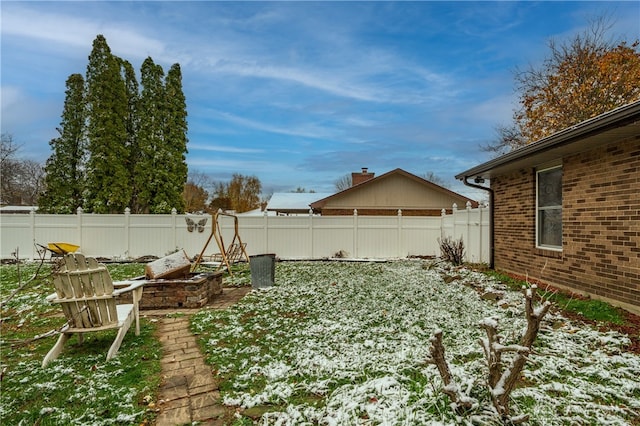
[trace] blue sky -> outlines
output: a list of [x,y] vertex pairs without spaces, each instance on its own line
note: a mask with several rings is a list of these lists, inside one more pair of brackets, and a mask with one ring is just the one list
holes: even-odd
[[84,73],[95,35],[103,33],[114,54],[130,61],[137,70],[148,55],[166,71],[177,61],[181,66],[189,117],[188,169],[209,174],[214,180],[228,180],[233,173],[258,176],[266,193],[285,192],[301,187],[318,192],[333,192],[336,179],[365,167],[379,175],[398,168],[420,175],[431,171],[449,183],[451,189],[476,198],[483,197],[455,181],[453,175],[489,159],[478,147],[495,138],[495,126],[509,123],[517,100],[513,77],[514,69],[539,64],[547,53],[547,42],[551,38],[561,41],[585,29],[590,18],[607,13],[615,22],[610,34],[630,41],[640,37],[640,2],[169,2],[25,2],[1,1],[1,130],[21,146],[20,157],[44,162],[51,152],[48,142],[56,136],[64,101],[65,81],[71,73]]

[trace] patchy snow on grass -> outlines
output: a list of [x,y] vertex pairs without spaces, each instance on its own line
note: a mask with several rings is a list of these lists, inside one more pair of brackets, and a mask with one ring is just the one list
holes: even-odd
[[[20,399],[3,398],[0,408],[0,418],[6,418],[17,413],[14,412],[22,408],[22,419],[19,424],[62,424],[89,425],[134,424],[144,412],[138,409],[136,402],[137,390],[127,387],[110,385],[110,376],[122,374],[122,370],[107,371],[101,368],[87,370],[84,363],[73,360],[70,365],[54,362],[44,370],[36,362],[21,362],[11,368],[4,379],[6,386],[13,386],[13,377],[22,377],[20,395]],[[65,392],[67,405],[87,406],[81,416],[74,416],[67,412],[66,407],[51,407],[46,405],[38,410],[36,404],[32,407],[25,407],[25,400],[38,401],[47,404],[52,394]],[[103,360],[103,356],[87,356],[97,367]],[[112,416],[105,416],[104,410],[115,410]]]
[[[496,321],[505,345],[517,344],[525,327],[523,296],[476,272],[420,261],[397,261],[386,263],[286,262],[277,264],[275,287],[250,293],[242,302],[225,311],[204,310],[192,318],[192,327],[206,343],[207,356],[223,380],[222,390],[224,403],[245,408],[263,406],[262,423],[278,425],[316,424],[337,425],[363,424],[380,425],[491,423],[498,421],[486,387],[487,367],[479,339],[485,336],[480,326],[481,321]],[[623,425],[640,416],[640,357],[623,351],[627,338],[615,332],[602,333],[554,314],[547,314],[523,374],[522,384],[512,393],[512,414],[530,414],[530,424],[606,424]],[[438,329],[443,330],[443,342],[454,379],[462,391],[479,402],[466,417],[459,417],[451,411],[447,397],[441,392],[443,384],[435,366],[426,363],[430,336]],[[505,293],[499,302],[482,300],[476,288],[487,288]],[[448,284],[443,279],[444,275],[454,276]]]
[[[140,402],[138,394],[149,391],[148,386],[156,388],[160,368],[159,361],[161,345],[153,336],[154,327],[143,321],[140,336],[128,333],[116,358],[106,362],[104,356],[115,336],[115,330],[89,334],[81,346],[75,338],[68,342],[61,356],[45,368],[41,367],[42,359],[54,344],[58,336],[50,332],[62,326],[64,319],[60,306],[48,303],[44,297],[54,291],[50,275],[51,265],[44,265],[40,270],[38,264],[3,265],[0,277],[0,297],[5,303],[2,312],[2,330],[0,334],[0,369],[2,373],[0,396],[0,425],[86,425],[137,424],[152,416]],[[117,279],[133,276],[143,270],[143,265],[110,265],[113,276]],[[40,271],[37,279],[27,282],[27,277],[34,276],[36,269]],[[41,339],[36,336],[50,336]],[[22,289],[14,295],[18,288]]]

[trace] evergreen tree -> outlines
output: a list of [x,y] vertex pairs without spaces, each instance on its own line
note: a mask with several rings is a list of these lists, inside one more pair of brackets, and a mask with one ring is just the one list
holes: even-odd
[[165,110],[164,103],[164,90],[163,81],[164,73],[161,67],[155,64],[149,56],[143,63],[141,69],[141,81],[142,87],[139,106],[139,114],[138,143],[139,155],[134,165],[134,185],[136,189],[135,213],[167,213],[173,207],[169,205],[159,206],[161,203],[159,194],[165,184],[170,181],[170,171],[166,166],[168,162],[166,158],[169,154],[165,148],[164,137]]
[[[127,60],[121,60],[121,71],[125,84],[127,99],[127,109],[126,124],[127,138],[126,145],[129,151],[129,155],[127,161],[127,165],[131,178],[130,185],[133,191],[135,190],[133,178],[134,169],[134,165],[139,156],[138,141],[137,143],[138,120],[139,87],[134,68]],[[132,193],[132,201],[128,204],[131,208],[133,205],[133,201],[136,197],[136,193]]]
[[87,175],[85,205],[87,210],[96,213],[122,213],[131,201],[130,171],[126,168],[129,152],[127,145],[127,114],[128,110],[127,91],[124,80],[120,72],[120,59],[112,55],[104,36],[98,35],[94,41],[86,72],[87,90],[86,96],[87,106],[87,131],[89,158],[87,164]]
[[182,76],[180,67],[177,63],[172,65],[167,75],[165,86],[166,120],[165,127],[165,148],[169,154],[167,167],[171,172],[166,187],[166,201],[171,207],[175,207],[180,212],[184,211],[184,199],[182,195],[182,189],[187,181],[188,169],[186,162],[187,146],[188,140],[186,135],[188,130],[187,119],[186,101],[182,88]]
[[121,213],[128,206],[135,213],[169,213],[173,207],[182,212],[185,207],[183,193],[187,180],[186,149],[187,139],[186,101],[182,89],[182,78],[179,63],[172,66],[165,80],[162,68],[149,57],[141,64],[142,90],[140,90],[134,69],[129,62],[113,55],[104,37],[99,34],[94,41],[86,73],[86,82],[78,73],[68,79],[67,99],[59,136],[50,142],[54,152],[48,162],[47,190],[41,201],[42,211],[73,212],[81,203],[87,211],[97,213]]
[[86,112],[84,98],[84,78],[79,74],[73,74],[66,80],[66,96],[60,126],[57,130],[60,135],[49,142],[53,152],[46,162],[45,192],[37,199],[40,211],[48,213],[71,214],[79,207],[83,205],[82,195],[85,181],[84,168],[86,156],[86,140],[84,134],[84,129]]

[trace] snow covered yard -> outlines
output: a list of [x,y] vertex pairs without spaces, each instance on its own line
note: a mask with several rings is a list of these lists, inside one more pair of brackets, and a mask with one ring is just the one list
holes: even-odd
[[[208,359],[222,380],[221,389],[225,404],[239,406],[254,417],[262,415],[260,424],[289,425],[312,424],[343,425],[492,424],[497,421],[486,386],[487,365],[478,339],[485,334],[478,325],[483,318],[496,317],[507,344],[518,342],[525,325],[522,293],[506,291],[502,301],[483,300],[469,284],[503,292],[505,287],[482,274],[464,269],[449,271],[449,267],[422,261],[398,261],[385,263],[313,262],[277,263],[275,287],[250,293],[241,303],[225,311],[204,310],[192,318],[192,329],[201,336]],[[640,415],[640,356],[624,351],[629,338],[615,332],[602,333],[551,312],[545,318],[519,387],[512,392],[512,414],[528,413],[532,425],[588,424],[635,425]],[[443,341],[454,378],[479,403],[467,417],[459,418],[451,411],[447,397],[441,392],[442,382],[435,366],[425,363],[428,353],[428,340],[436,329],[443,329]]]

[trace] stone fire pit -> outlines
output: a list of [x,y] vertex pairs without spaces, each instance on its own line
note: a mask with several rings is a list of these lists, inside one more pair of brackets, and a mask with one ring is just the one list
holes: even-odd
[[146,281],[143,288],[142,298],[139,305],[140,309],[196,308],[203,307],[222,293],[222,271],[215,272],[191,273],[181,278],[159,279],[147,279],[143,277],[133,279]]

